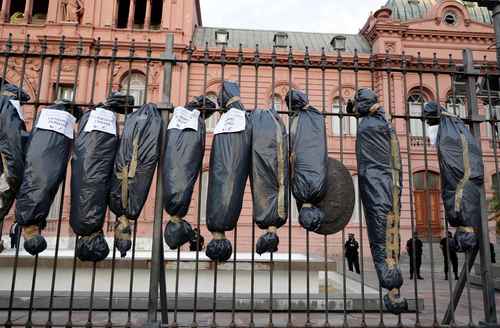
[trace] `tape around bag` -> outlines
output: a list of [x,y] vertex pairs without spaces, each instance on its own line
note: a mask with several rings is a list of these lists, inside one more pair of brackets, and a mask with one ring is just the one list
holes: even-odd
[[42,109],[42,110],[37,123],[36,128],[44,130],[54,131],[54,132],[62,134],[71,139],[75,138],[74,137],[74,127],[76,122],[76,118],[68,112],[46,108]]
[[198,122],[200,114],[200,111],[196,110],[190,111],[183,107],[178,107],[174,109],[174,113],[172,118],[168,126],[168,130],[173,129],[185,130],[186,129],[191,129],[198,132]]
[[232,108],[222,115],[216,126],[214,130],[214,135],[225,133],[232,133],[244,131],[246,127],[246,115],[245,111],[239,110],[241,109]]

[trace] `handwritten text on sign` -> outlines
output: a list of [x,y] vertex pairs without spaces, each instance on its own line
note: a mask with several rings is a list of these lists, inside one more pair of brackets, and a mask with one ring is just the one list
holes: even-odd
[[201,113],[197,110],[190,111],[185,108],[181,107],[175,108],[173,117],[170,122],[168,126],[168,130],[173,129],[180,129],[178,130],[190,129],[198,131],[198,120]]
[[89,118],[86,125],[84,129],[85,132],[98,131],[104,132],[109,134],[116,135],[117,131],[116,130],[116,115],[112,112],[108,110],[101,108],[97,108],[91,111]]
[[74,134],[74,127],[76,120],[76,118],[68,112],[46,108],[44,108],[41,113],[39,117],[38,122],[36,127],[39,129],[48,130],[60,133],[73,140]]
[[243,131],[245,130],[246,124],[245,111],[240,110],[235,108],[233,108],[228,111],[222,115],[214,130],[214,134],[229,133],[233,133]]

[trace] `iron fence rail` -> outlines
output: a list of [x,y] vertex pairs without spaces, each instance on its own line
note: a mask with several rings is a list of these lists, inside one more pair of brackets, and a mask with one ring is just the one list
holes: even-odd
[[[61,200],[57,222],[54,253],[50,258],[50,285],[48,294],[39,290],[40,255],[33,257],[30,271],[20,264],[25,261],[19,250],[19,241],[11,264],[10,288],[0,295],[0,308],[7,313],[2,324],[8,327],[22,326],[71,327],[129,327],[147,324],[151,326],[233,326],[342,326],[361,327],[414,326],[423,327],[476,326],[482,321],[492,326],[497,324],[495,298],[489,261],[487,214],[482,212],[482,240],[480,252],[483,284],[482,315],[473,302],[474,291],[470,284],[469,270],[463,270],[457,287],[450,279],[447,285],[449,309],[444,316],[438,300],[431,220],[427,220],[427,235],[429,243],[431,290],[423,291],[418,279],[413,281],[413,311],[395,317],[384,312],[380,287],[376,299],[367,298],[365,283],[370,279],[364,251],[366,244],[361,203],[357,205],[361,218],[354,228],[360,236],[361,266],[359,293],[362,298],[358,309],[349,305],[353,295],[349,293],[345,257],[341,251],[341,296],[333,298],[329,290],[331,250],[335,237],[344,246],[346,229],[339,235],[322,237],[321,265],[326,286],[324,295],[311,295],[311,235],[306,231],[303,241],[295,239],[294,224],[290,218],[282,233],[288,235],[288,243],[281,247],[286,249],[287,294],[276,294],[276,255],[270,254],[266,295],[256,294],[255,224],[251,226],[251,241],[250,258],[243,256],[237,227],[233,234],[234,255],[228,264],[231,272],[229,293],[218,292],[222,267],[211,263],[212,291],[209,295],[200,293],[200,265],[206,261],[197,250],[192,258],[185,259],[179,249],[175,255],[174,286],[167,285],[162,230],[163,220],[161,174],[157,174],[154,216],[151,240],[151,253],[146,259],[149,272],[148,294],[138,294],[135,276],[139,271],[137,253],[138,226],[145,223],[138,221],[133,224],[132,253],[125,263],[117,259],[114,245],[109,261],[109,286],[106,292],[96,291],[96,282],[108,269],[97,263],[84,266],[73,253],[69,258],[70,288],[62,293],[56,290],[60,265],[68,265],[60,253],[65,202]],[[339,136],[334,136],[339,149],[331,152],[342,162],[346,161],[347,144],[343,117],[356,117],[343,111],[333,112],[328,109],[327,75],[335,75],[340,109],[346,101],[342,93],[345,76],[354,77],[354,90],[364,87],[377,88],[379,79],[388,84],[385,102],[390,120],[396,125],[403,126],[398,136],[404,143],[405,166],[410,227],[413,234],[416,230],[416,210],[414,206],[413,162],[418,156],[426,173],[430,171],[429,162],[436,158],[428,143],[425,127],[420,142],[415,144],[409,122],[418,119],[424,127],[422,115],[412,115],[408,102],[408,79],[417,77],[419,91],[424,92],[424,78],[433,77],[436,101],[441,101],[439,92],[443,77],[451,81],[452,101],[457,98],[453,80],[459,75],[467,79],[467,115],[465,119],[480,142],[480,125],[489,125],[492,131],[492,147],[485,149],[485,157],[493,164],[495,174],[499,172],[497,117],[494,113],[495,94],[490,85],[490,79],[500,77],[494,63],[486,60],[473,62],[470,54],[466,53],[464,58],[424,58],[420,55],[368,54],[321,53],[297,52],[290,48],[286,51],[260,51],[257,44],[252,55],[242,49],[196,49],[192,43],[186,49],[174,51],[173,37],[168,35],[165,52],[161,55],[150,42],[137,45],[133,40],[126,49],[120,42],[61,38],[58,43],[58,51],[47,51],[55,41],[44,38],[34,41],[28,36],[22,45],[11,36],[6,40],[0,53],[2,88],[12,67],[11,59],[21,59],[18,85],[23,88],[28,67],[39,63],[33,101],[25,103],[25,108],[32,106],[34,119],[40,107],[52,103],[47,99],[41,99],[42,88],[50,88],[52,72],[43,71],[48,60],[57,65],[54,87],[56,96],[61,86],[63,63],[70,62],[75,65],[73,80],[73,104],[82,107],[95,107],[98,64],[108,64],[107,94],[111,93],[116,81],[113,73],[117,64],[126,66],[129,75],[141,64],[144,70],[147,91],[151,81],[151,63],[159,63],[163,74],[162,97],[158,100],[164,121],[168,122],[169,112],[174,106],[171,95],[174,66],[181,66],[186,73],[184,90],[185,98],[177,100],[179,105],[197,93],[207,93],[209,70],[215,66],[222,82],[226,79],[228,67],[235,69],[238,83],[246,82],[245,92],[257,108],[262,97],[260,87],[262,70],[271,70],[271,90],[275,90],[278,70],[287,72],[288,89],[293,88],[295,76],[300,76],[308,95],[313,84],[321,90],[320,109],[325,116],[339,118]],[[297,296],[294,290],[294,243],[305,243],[305,295]],[[478,116],[475,82],[479,78],[486,78],[488,120]],[[186,263],[194,265],[193,292],[186,297],[180,287],[181,266]],[[81,84],[81,66],[84,62],[90,66],[90,95],[82,102],[77,102],[77,91]],[[250,265],[250,292],[243,295],[238,294],[238,267],[242,262]],[[117,269],[128,264],[128,289],[117,293]],[[396,76],[402,84],[404,113],[396,112],[396,92],[391,86]],[[197,209],[195,227],[203,227],[201,216],[203,181],[200,171],[197,193]],[[466,319],[457,320],[455,311],[462,288],[466,289]],[[77,280],[78,271],[84,268],[91,278],[83,300]],[[30,292],[21,292],[17,283],[20,274],[31,274]],[[194,69],[202,69],[202,87],[191,85]],[[241,72],[253,67],[251,87]],[[427,204],[431,204],[429,186],[424,178],[424,187]],[[468,254],[466,266],[471,268],[476,254]],[[495,190],[500,196],[500,179],[496,178]],[[124,90],[130,95],[130,78]],[[360,82],[361,74],[371,82]],[[279,110],[285,119],[289,111]],[[423,302],[433,310],[425,312]],[[428,206],[427,218],[433,217]],[[146,93],[144,103],[151,100]],[[141,297],[148,300],[139,305]]]

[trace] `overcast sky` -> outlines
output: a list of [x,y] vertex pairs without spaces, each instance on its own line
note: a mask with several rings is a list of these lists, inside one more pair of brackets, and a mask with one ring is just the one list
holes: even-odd
[[370,12],[374,12],[387,2],[387,0],[201,0],[203,26],[217,27],[263,29],[290,31],[322,32],[329,33],[357,33],[363,26],[369,16]]

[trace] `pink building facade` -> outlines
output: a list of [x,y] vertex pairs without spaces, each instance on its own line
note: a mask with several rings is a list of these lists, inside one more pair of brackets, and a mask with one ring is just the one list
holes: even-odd
[[[95,53],[98,41],[101,55],[112,56],[115,41],[118,46],[117,56],[147,57],[149,47],[153,58],[160,58],[164,52],[167,35],[174,35],[174,56],[179,59],[192,58],[193,64],[179,63],[174,66],[170,102],[176,106],[184,104],[190,97],[205,93],[212,97],[217,93],[222,79],[241,81],[242,100],[248,109],[274,106],[280,110],[286,110],[286,93],[290,86],[308,91],[312,105],[326,112],[338,114],[359,87],[374,87],[399,135],[404,167],[404,189],[402,203],[402,241],[410,238],[412,222],[422,237],[428,235],[429,220],[434,238],[445,233],[439,187],[439,170],[435,148],[427,142],[421,120],[406,121],[398,117],[408,113],[417,117],[425,101],[437,100],[465,118],[467,107],[460,82],[452,83],[451,75],[426,74],[393,72],[389,70],[359,71],[334,69],[339,59],[367,66],[374,60],[379,65],[400,61],[403,51],[408,62],[421,61],[422,67],[431,68],[434,63],[445,68],[451,60],[460,65],[463,48],[472,48],[476,61],[493,65],[495,60],[494,33],[489,12],[470,3],[453,0],[391,0],[382,8],[368,15],[366,23],[356,35],[329,34],[213,28],[203,26],[199,0],[92,0],[66,1],[2,0],[1,5],[0,40],[2,48],[12,32],[13,52],[22,52],[28,34],[31,41],[29,52],[40,53],[45,36],[48,43],[48,54],[60,53],[60,37],[65,36],[65,53],[76,54],[81,43],[83,55]],[[129,90],[139,105],[146,101],[164,105],[167,100],[163,95],[163,64],[159,61],[129,63],[126,59],[118,59],[113,66],[109,60],[94,61],[91,56],[78,63],[72,58],[60,60],[56,57],[27,59],[24,71],[22,57],[11,57],[7,63],[6,80],[17,84],[21,81],[33,100],[41,104],[50,103],[57,98],[74,98],[77,103],[96,103],[104,99],[109,89]],[[356,119],[350,117],[326,116],[330,156],[342,160],[357,182],[355,151]],[[252,243],[252,215],[251,196],[249,186],[238,226],[238,250],[249,251]],[[482,130],[488,197],[491,197],[496,174],[494,151],[491,128],[485,123]],[[306,232],[297,223],[297,211],[292,209],[291,226],[282,227],[280,252],[288,252],[288,229],[292,230],[293,247],[292,252],[304,252]],[[207,53],[210,59],[220,59],[223,46],[227,61],[255,60],[256,44],[259,44],[258,60],[265,64],[271,62],[275,49],[277,68],[269,66],[207,65],[200,63]],[[145,238],[151,237],[155,192],[154,185],[138,225],[138,236]],[[63,234],[69,235],[68,214],[69,192],[55,202],[46,234],[50,235],[58,217],[57,204],[63,200]],[[298,64],[308,60],[313,64],[321,63],[324,48],[328,70],[295,68],[291,72],[286,66],[290,59],[288,47],[292,47],[293,61]],[[208,120],[207,151],[205,157],[201,195],[205,198],[212,133],[217,117]],[[359,203],[345,233],[354,232],[359,237],[362,213]],[[328,237],[332,255],[341,253],[341,234]],[[195,194],[188,220],[195,224],[197,219],[198,194]],[[311,235],[312,252],[323,249],[323,237]],[[480,99],[480,113],[489,115],[489,108],[485,99]],[[25,111],[29,120],[33,119],[34,106],[26,106]],[[210,236],[204,227],[204,205],[200,217],[203,235]],[[112,236],[112,216],[105,226],[107,233]],[[424,179],[426,170],[428,174],[428,194],[424,190]],[[3,230],[8,231],[12,217],[8,218]],[[493,111],[500,113],[500,107],[493,107]],[[68,176],[66,190],[70,190]],[[409,188],[411,178],[413,193]]]

